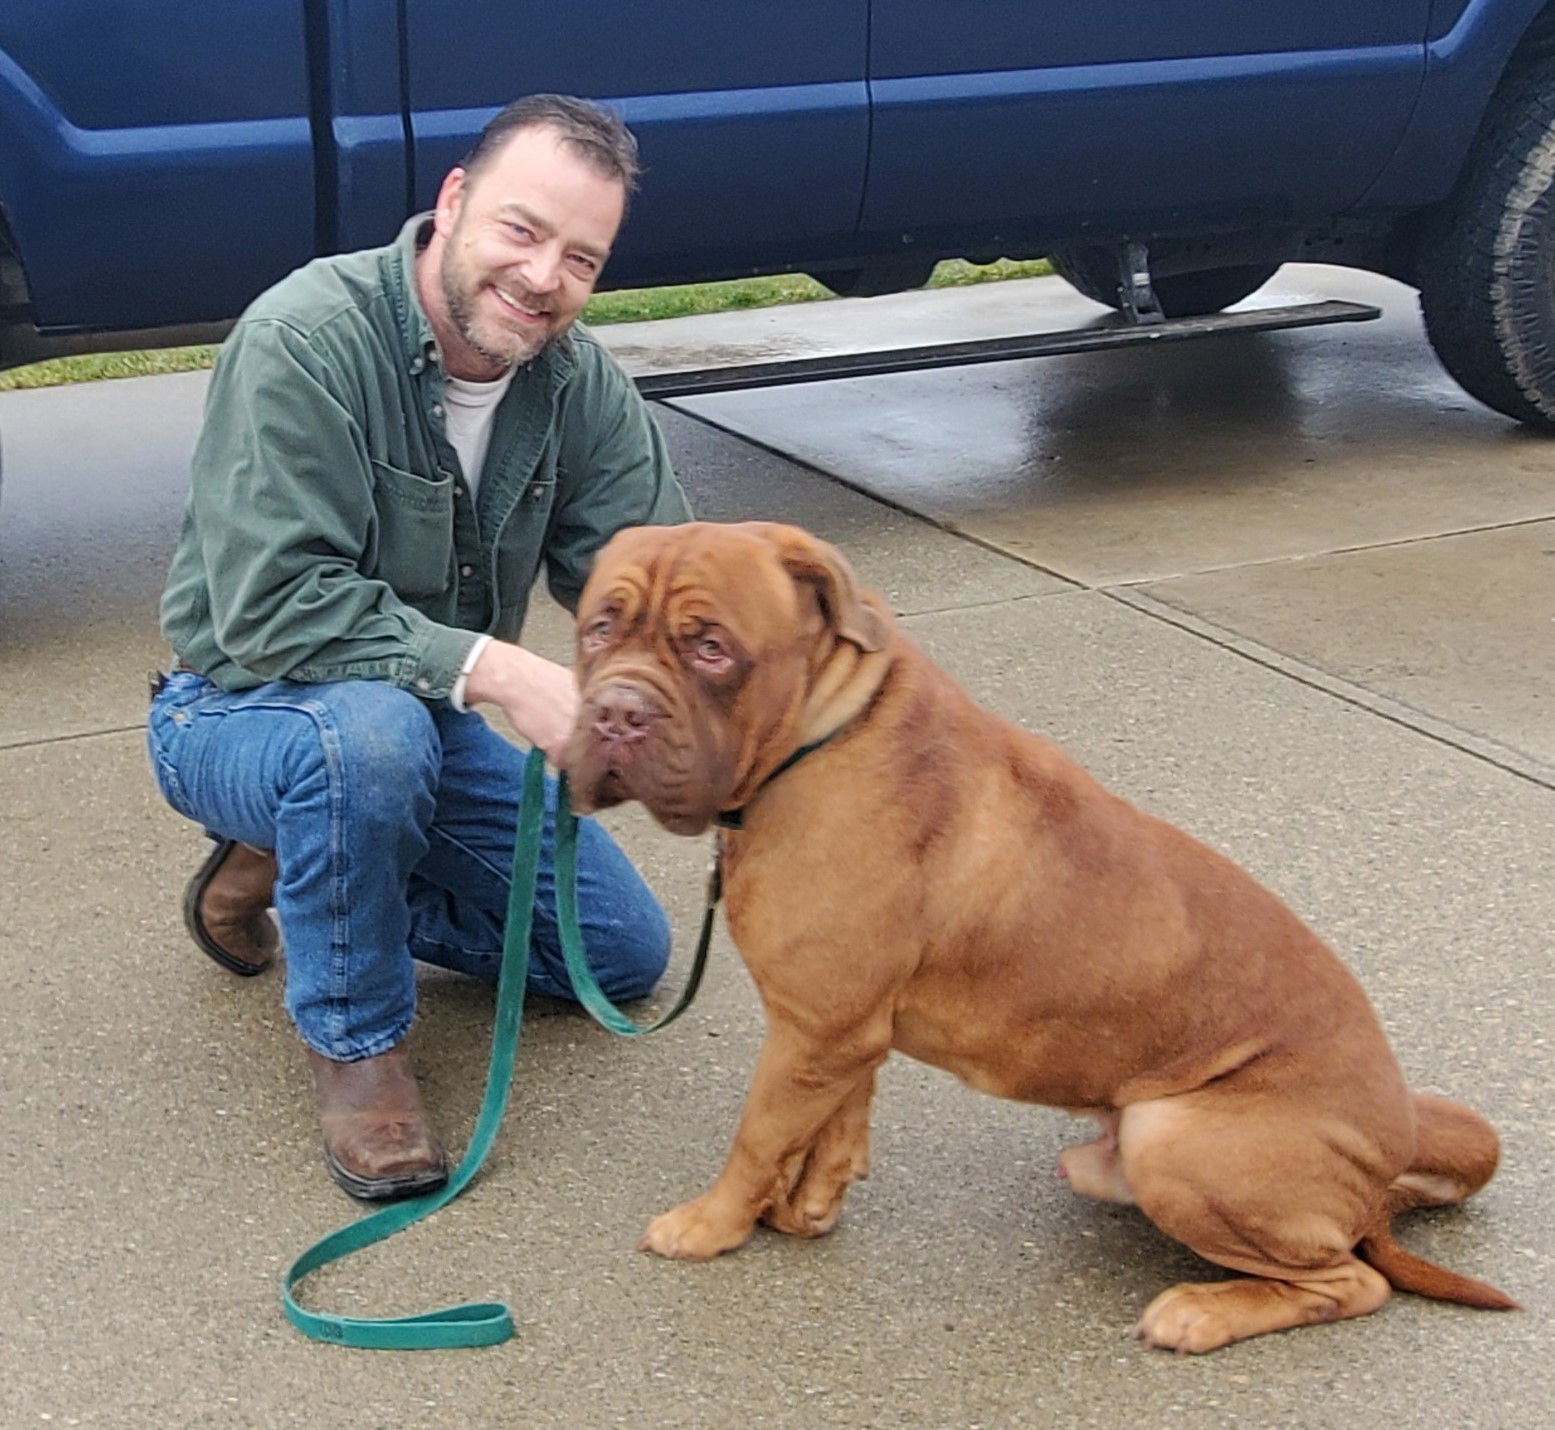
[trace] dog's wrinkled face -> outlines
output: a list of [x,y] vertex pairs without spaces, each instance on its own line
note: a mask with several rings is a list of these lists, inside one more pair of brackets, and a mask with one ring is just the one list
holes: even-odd
[[762,523],[635,528],[620,533],[600,551],[578,608],[579,719],[562,761],[570,782],[574,808],[581,814],[636,799],[666,828],[678,834],[700,834],[720,810],[737,807],[793,747],[795,731],[819,675],[839,654],[878,649],[884,638],[883,617],[862,601],[841,555],[799,529]]

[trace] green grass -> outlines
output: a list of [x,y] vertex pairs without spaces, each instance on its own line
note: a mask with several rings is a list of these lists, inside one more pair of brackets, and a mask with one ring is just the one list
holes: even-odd
[[[585,309],[585,322],[600,325],[828,300],[834,296],[820,284],[804,275],[780,275],[771,277],[653,289],[622,290],[598,294]],[[58,358],[0,373],[0,391],[29,389],[114,378],[154,375],[210,368],[217,348],[211,345]],[[927,286],[932,288],[962,286],[1051,273],[1047,261],[1001,261],[979,267],[959,259],[939,263]]]

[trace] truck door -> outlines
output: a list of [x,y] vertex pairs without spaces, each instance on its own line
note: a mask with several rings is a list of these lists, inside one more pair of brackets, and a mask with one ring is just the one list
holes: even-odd
[[1305,0],[1302,4],[1204,0],[873,0],[870,63],[874,140],[862,226],[872,245],[952,242],[973,233],[1006,242],[1010,252],[1041,253],[1040,243],[1108,228],[1164,231],[1222,220],[1234,226],[1340,212],[1359,200],[1401,136],[1422,79],[1429,0]]
[[621,111],[641,145],[646,177],[605,276],[615,285],[733,276],[765,265],[800,268],[808,256],[831,255],[854,234],[863,182],[869,126],[866,83],[867,0],[797,0],[758,9],[722,0],[406,0],[408,101],[414,142],[414,189],[419,207],[430,207],[442,177],[462,157],[479,128],[503,105],[530,92],[571,93],[607,102]]

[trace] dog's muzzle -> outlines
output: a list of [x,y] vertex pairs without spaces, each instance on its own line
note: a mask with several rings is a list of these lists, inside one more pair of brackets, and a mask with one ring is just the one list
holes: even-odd
[[575,808],[584,813],[644,795],[643,783],[654,784],[649,768],[664,758],[655,736],[662,735],[666,711],[656,695],[637,682],[612,678],[594,690],[586,692],[574,734],[563,762],[572,783]]
[[676,833],[699,833],[710,824],[732,779],[729,754],[711,742],[705,729],[699,738],[696,716],[647,681],[623,674],[611,674],[586,687],[573,737],[561,761],[570,781],[572,806],[577,813],[591,813],[629,801],[639,801],[660,824]]

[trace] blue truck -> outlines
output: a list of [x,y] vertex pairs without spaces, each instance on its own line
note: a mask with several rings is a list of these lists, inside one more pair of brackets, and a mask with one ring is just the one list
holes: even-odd
[[0,367],[58,353],[124,348],[217,334],[263,287],[317,254],[388,242],[407,213],[430,206],[439,179],[494,110],[523,92],[578,92],[618,106],[641,140],[647,179],[606,277],[621,287],[803,270],[845,295],[910,289],[942,258],[1046,257],[1085,294],[1123,308],[1143,297],[1168,317],[1215,313],[1250,294],[1288,259],[1334,262],[1386,273],[1418,287],[1430,338],[1448,370],[1475,397],[1522,423],[1555,429],[1555,2],[1520,0],[793,0],[771,6],[716,0],[9,0],[0,11]]

